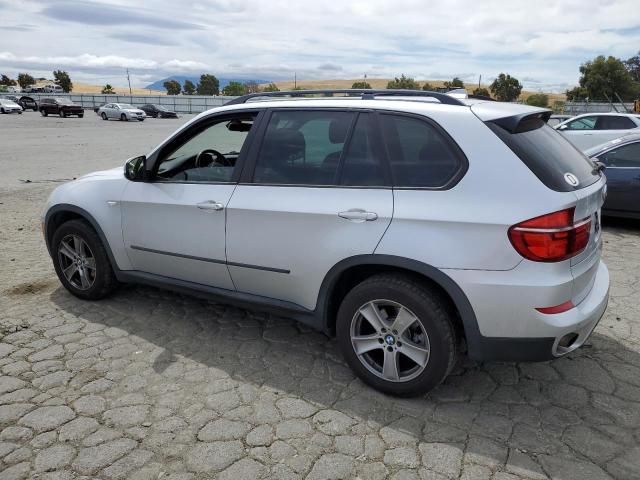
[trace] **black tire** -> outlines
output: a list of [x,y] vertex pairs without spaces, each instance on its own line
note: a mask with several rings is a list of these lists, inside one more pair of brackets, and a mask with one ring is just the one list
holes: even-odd
[[144,118],[139,118],[138,120],[141,122],[145,121],[144,120]]
[[[71,220],[64,223],[54,232],[51,244],[52,257],[55,270],[63,286],[73,295],[86,300],[98,300],[107,296],[117,288],[118,282],[115,276],[104,245],[95,231],[88,223],[82,220]],[[61,242],[70,235],[76,236],[83,240],[89,248],[95,263],[95,272],[92,285],[86,289],[77,288],[64,276],[62,261],[63,255],[58,253],[61,246]]]
[[18,114],[22,114],[23,112],[22,111],[18,111]]
[[45,117],[49,114],[43,109],[42,111],[41,109],[41,115]]
[[5,112],[3,108],[0,108],[0,113],[5,114]]
[[82,114],[78,114],[78,118],[83,118],[84,115]]
[[105,112],[102,112],[101,114],[101,118],[106,121],[107,119],[108,121],[108,118]]
[[[457,358],[457,345],[454,327],[452,323],[453,314],[445,300],[435,291],[409,276],[398,274],[380,274],[368,278],[348,292],[341,304],[337,316],[337,340],[348,364],[365,383],[383,392],[399,396],[410,396],[423,394],[430,391],[442,382],[453,368]],[[418,323],[413,324],[424,329],[428,337],[429,349],[428,359],[425,368],[416,376],[405,381],[395,381],[387,380],[369,370],[355,352],[351,339],[352,324],[361,308],[367,303],[377,299],[382,299],[400,304],[414,314]],[[400,358],[402,344],[399,340],[407,341],[399,336],[393,341],[398,353],[396,359]],[[381,339],[377,341],[383,344],[382,353],[389,347]]]
[[63,110],[59,110],[59,112],[58,112],[60,117],[63,118],[67,117],[66,116],[66,114]]
[[127,114],[122,113],[124,114],[121,114],[120,119],[122,121],[128,121],[128,119],[126,115]]

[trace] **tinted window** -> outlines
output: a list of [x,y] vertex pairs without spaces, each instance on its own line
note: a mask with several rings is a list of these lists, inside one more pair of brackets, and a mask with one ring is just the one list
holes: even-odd
[[367,113],[360,113],[358,118],[352,135],[343,157],[340,184],[350,186],[382,186],[390,184],[386,180],[386,176],[380,158],[380,150],[375,148],[376,143],[375,134],[374,120],[373,116]]
[[616,148],[604,154],[599,155],[598,159],[606,165],[610,167],[640,167],[640,142],[636,142]]
[[157,180],[163,181],[214,182],[227,182],[231,180],[239,156],[249,132],[253,125],[254,114],[244,114],[235,118],[229,118],[203,127],[202,123],[193,127],[191,137],[167,153],[163,153],[159,162],[157,173]]
[[568,123],[566,128],[569,130],[591,130],[595,128],[597,117],[584,117],[579,119],[578,119]]
[[599,130],[608,130],[629,129],[636,128],[636,125],[630,118],[621,116],[602,116],[598,118],[596,129]]
[[[486,123],[496,134],[527,166],[547,187],[557,191],[570,191],[583,188],[597,181],[600,177],[595,170],[595,165],[560,134],[540,120],[530,120],[521,133],[511,133],[499,126],[491,122]],[[579,184],[575,187],[568,184],[563,177],[567,173],[571,173],[577,177]]]
[[264,136],[255,169],[253,182],[258,183],[308,185],[332,185],[336,183],[337,175],[344,144],[355,114],[344,112],[318,111],[277,111],[272,114]]
[[435,188],[446,186],[456,175],[460,170],[463,163],[462,155],[451,142],[433,125],[423,120],[406,116],[383,114],[381,118],[381,124],[387,144],[388,151],[394,186],[403,187],[412,187]]

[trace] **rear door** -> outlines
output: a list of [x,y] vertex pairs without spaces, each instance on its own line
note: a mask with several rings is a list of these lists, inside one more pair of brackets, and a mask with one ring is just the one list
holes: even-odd
[[621,115],[602,115],[597,118],[594,134],[594,138],[599,141],[595,144],[603,143],[628,134],[637,127],[636,123],[629,117]]
[[640,141],[618,147],[599,155],[598,159],[607,167],[605,172],[607,179],[608,192],[604,207],[612,213],[633,214],[640,214]]
[[594,137],[597,119],[597,116],[593,116],[589,116],[581,117],[561,126],[558,130],[572,143],[581,150],[583,150],[603,142]]
[[260,135],[261,141],[252,153],[252,162],[235,191],[227,209],[227,254],[230,273],[238,291],[290,302],[312,310],[315,306],[320,286],[327,272],[339,261],[359,254],[372,254],[390,222],[393,209],[393,197],[388,171],[380,155],[383,150],[376,120],[371,112],[312,109],[301,110],[285,109],[271,112]]

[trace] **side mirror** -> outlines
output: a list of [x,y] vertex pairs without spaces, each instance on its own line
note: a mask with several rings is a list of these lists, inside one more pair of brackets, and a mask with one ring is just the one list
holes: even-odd
[[556,130],[562,131],[567,129],[568,127],[568,125],[561,125],[555,128],[558,129]]
[[144,174],[145,170],[146,160],[146,156],[142,155],[142,156],[135,157],[128,160],[125,164],[124,171],[124,175],[128,180],[133,181],[143,181],[145,176]]

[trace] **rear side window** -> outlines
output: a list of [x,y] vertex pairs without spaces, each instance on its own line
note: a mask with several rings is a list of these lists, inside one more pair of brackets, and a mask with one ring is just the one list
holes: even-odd
[[463,154],[438,128],[425,120],[409,116],[386,114],[381,114],[381,124],[387,146],[394,187],[415,188],[445,188],[453,183],[459,176],[466,164]]
[[603,154],[598,155],[598,159],[608,167],[631,168],[640,168],[640,142],[637,142],[628,144],[611,150]]
[[636,128],[636,125],[630,118],[621,116],[603,116],[598,118],[596,125],[596,130],[610,130],[631,129]]
[[387,176],[380,158],[380,149],[376,148],[378,144],[375,137],[376,133],[373,115],[368,113],[360,113],[348,146],[343,155],[341,175],[341,185],[352,186],[383,186],[388,185]]
[[[511,133],[499,126],[491,122],[486,122],[489,127],[527,166],[547,187],[553,190],[563,192],[581,189],[596,182],[600,177],[591,161],[560,134],[540,119],[532,119],[525,122],[528,124],[519,129],[519,133]],[[572,174],[578,181],[577,185],[572,185],[572,177],[567,178],[566,174]]]
[[592,130],[595,128],[597,117],[583,117],[566,124],[568,130]]

